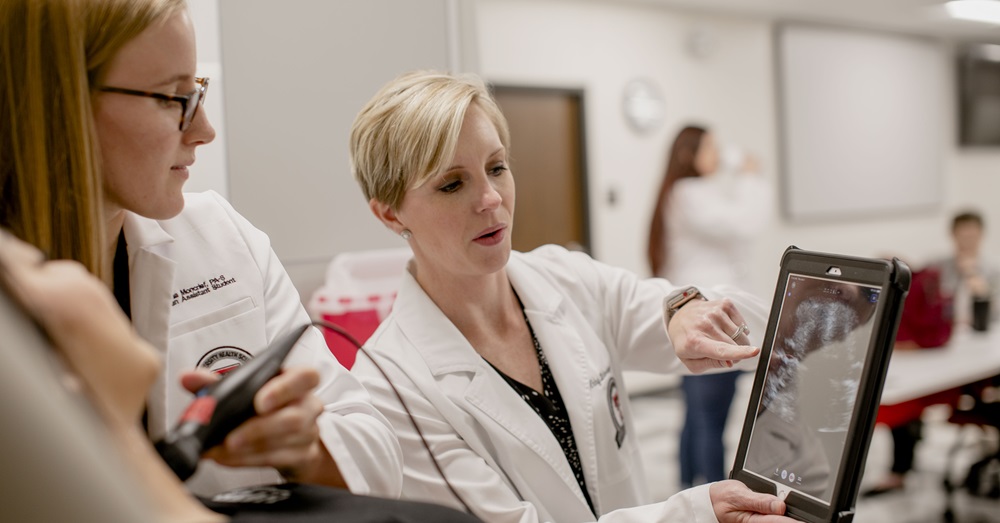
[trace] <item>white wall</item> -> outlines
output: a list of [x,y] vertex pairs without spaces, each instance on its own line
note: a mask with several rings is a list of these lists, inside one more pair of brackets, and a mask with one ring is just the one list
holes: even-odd
[[225,91],[228,129],[229,197],[235,208],[266,233],[305,302],[322,283],[329,260],[340,252],[403,246],[403,242],[375,219],[349,169],[348,142],[350,127],[358,111],[383,84],[403,72],[415,69],[447,69],[464,56],[456,34],[461,15],[453,0],[368,0],[355,2],[319,0],[220,0],[221,46],[228,86]]
[[[488,80],[510,84],[580,87],[585,88],[594,252],[599,259],[645,273],[644,236],[655,188],[663,170],[667,145],[677,128],[688,121],[700,121],[714,128],[723,140],[738,143],[757,153],[778,199],[778,139],[772,21],[700,14],[659,7],[575,0],[468,0],[461,2],[473,31],[448,37],[449,64],[460,54],[465,70],[479,70]],[[993,259],[1000,260],[1000,208],[993,202],[1000,193],[1000,150],[959,148],[948,138],[943,203],[939,209],[894,216],[799,224],[786,222],[776,207],[768,210],[773,217],[772,226],[761,239],[751,260],[755,290],[770,295],[780,253],[791,243],[806,248],[864,255],[897,254],[917,264],[948,249],[947,221],[954,209],[977,206],[987,217],[987,249]],[[364,248],[366,239],[347,231],[319,249],[310,245],[312,232],[322,228],[322,222],[299,206],[292,214],[302,223],[300,234],[287,235],[282,228],[291,205],[269,206],[253,202],[266,196],[233,194],[236,207],[254,206],[252,220],[275,237],[277,248],[305,299],[317,285],[325,259],[341,249]],[[627,82],[638,76],[651,77],[661,86],[667,102],[667,124],[647,137],[635,134],[621,117],[621,92]],[[201,149],[189,190],[212,188],[228,195],[224,109],[225,96],[215,72],[207,109],[221,136],[214,143]],[[222,70],[218,0],[189,0],[199,42],[199,68]],[[295,91],[301,96],[341,96],[347,86],[354,93],[361,64],[354,45],[337,48],[331,62],[346,64],[338,67],[304,63],[302,55],[285,57],[301,66],[330,71],[324,94],[304,89]],[[242,131],[265,136],[260,142],[296,140],[300,129],[273,131],[261,126]],[[708,36],[713,52],[699,59],[687,51],[688,40],[694,32]],[[261,39],[298,39],[295,30],[318,31],[323,24],[288,24],[284,34],[261,33]],[[255,159],[261,152],[252,147],[227,152],[244,169],[257,167]],[[368,220],[362,205],[328,210],[335,219]],[[339,159],[327,169],[309,169],[303,181],[323,179],[342,164]],[[277,165],[293,166],[302,161],[297,150],[273,154],[286,159]],[[311,151],[343,147],[338,140],[306,144]],[[406,31],[385,44],[389,47],[404,45],[413,34]],[[363,96],[355,92],[349,103],[360,106]],[[607,203],[608,191],[617,193],[617,205]],[[243,5],[239,0],[226,3],[231,10]],[[374,241],[389,244],[390,238],[380,235]],[[314,116],[303,112],[299,117],[308,122]],[[292,3],[300,8],[311,3],[298,0]],[[363,89],[374,92],[373,79]],[[243,85],[229,86],[229,90],[245,90]],[[329,132],[346,136],[346,128]],[[357,190],[348,183],[344,191]]]
[[[777,164],[779,156],[772,21],[699,14],[652,6],[559,0],[479,0],[476,13],[480,71],[489,80],[511,84],[584,87],[594,252],[599,259],[645,273],[645,237],[657,185],[664,168],[667,146],[677,129],[687,121],[703,122],[717,131],[723,141],[738,143],[757,153],[780,203]],[[943,203],[938,209],[908,214],[811,223],[787,223],[776,206],[769,210],[773,223],[760,240],[752,258],[753,290],[770,297],[781,253],[791,243],[803,248],[865,256],[898,255],[916,264],[949,249],[947,224],[954,209],[975,205],[987,215],[988,253],[1000,261],[1000,208],[991,201],[1000,193],[1000,150],[961,151],[948,138]],[[652,77],[661,86],[667,101],[667,125],[647,137],[634,134],[621,116],[621,93],[627,81],[638,76]],[[705,58],[697,58],[687,51],[687,40],[695,30],[710,37],[715,49]],[[616,191],[618,204],[608,204],[607,192]],[[944,100],[950,113],[954,105],[951,98]],[[955,136],[949,128],[944,136]]]
[[948,50],[939,40],[810,24],[783,24],[776,29],[777,61],[783,172],[794,173],[782,178],[784,214],[795,220],[822,221],[938,209],[943,201],[943,158],[947,136],[951,81]]
[[191,169],[191,177],[185,187],[186,191],[198,192],[211,189],[228,198],[228,173],[226,153],[226,131],[223,93],[225,84],[222,72],[222,59],[220,46],[219,11],[218,0],[188,0],[189,12],[195,29],[197,44],[197,74],[211,78],[208,93],[203,108],[216,131],[216,139],[210,144],[199,147],[197,151],[197,160]]

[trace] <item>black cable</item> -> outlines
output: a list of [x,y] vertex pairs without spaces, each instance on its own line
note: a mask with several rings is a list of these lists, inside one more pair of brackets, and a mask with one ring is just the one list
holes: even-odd
[[331,330],[346,339],[360,352],[366,355],[381,374],[396,396],[417,433],[423,445],[430,457],[434,466],[449,490],[461,504],[469,515],[475,515],[471,508],[448,480],[415,419],[403,398],[386,373],[372,355],[350,334],[337,324],[321,319],[311,321],[313,325]]

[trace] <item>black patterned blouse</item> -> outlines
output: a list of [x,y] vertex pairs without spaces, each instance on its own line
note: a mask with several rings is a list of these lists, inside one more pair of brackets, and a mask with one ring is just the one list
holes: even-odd
[[594,506],[587,488],[577,447],[569,418],[556,383],[551,373],[545,356],[530,324],[525,315],[525,319],[532,339],[541,370],[543,394],[539,393],[530,387],[510,377],[495,367],[494,368],[521,397],[529,405],[533,408],[546,424],[560,444],[591,511],[594,512]]

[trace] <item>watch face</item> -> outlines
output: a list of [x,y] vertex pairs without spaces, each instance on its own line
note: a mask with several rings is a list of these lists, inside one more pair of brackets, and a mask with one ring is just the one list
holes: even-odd
[[689,288],[684,289],[681,293],[677,295],[671,300],[670,305],[671,309],[675,309],[680,307],[682,305],[700,294],[696,288],[692,287],[687,287]]

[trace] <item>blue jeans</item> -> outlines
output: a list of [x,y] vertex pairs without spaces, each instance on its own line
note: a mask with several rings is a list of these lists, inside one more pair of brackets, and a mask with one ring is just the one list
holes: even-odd
[[724,428],[735,392],[735,384],[740,371],[682,377],[682,389],[684,393],[686,408],[684,427],[681,432],[679,447],[680,477],[681,488],[687,488],[699,484],[721,480],[726,478],[725,453],[723,442]]

